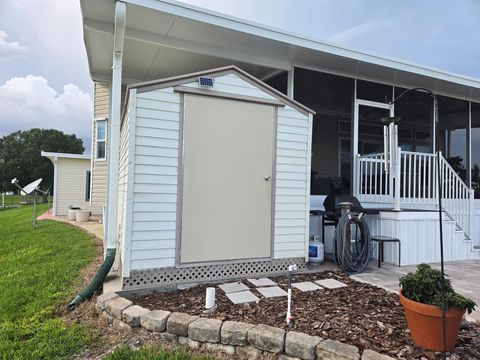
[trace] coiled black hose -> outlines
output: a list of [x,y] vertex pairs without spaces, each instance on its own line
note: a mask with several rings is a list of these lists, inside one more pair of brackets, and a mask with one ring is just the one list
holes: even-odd
[[[334,259],[337,266],[345,272],[349,274],[355,274],[364,271],[368,265],[370,257],[370,233],[362,213],[344,213],[339,219],[335,232],[334,247]],[[351,232],[352,228],[354,224],[356,233],[352,240]],[[359,230],[360,232],[360,238],[356,237]]]
[[98,288],[102,285],[112,266],[114,262],[115,258],[116,248],[106,249],[106,256],[103,263],[92,280],[87,287],[85,287],[67,306],[67,310],[71,311],[82,302],[90,298]]

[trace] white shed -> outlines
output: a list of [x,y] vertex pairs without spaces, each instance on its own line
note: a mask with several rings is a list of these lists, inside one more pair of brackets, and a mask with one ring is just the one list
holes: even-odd
[[91,161],[89,155],[50,152],[46,152],[42,151],[41,155],[50,159],[54,166],[53,203],[53,215],[58,216],[66,216],[69,206],[81,207],[85,209],[89,207],[90,203]]
[[235,66],[221,68],[129,86],[121,127],[117,229],[124,289],[152,287],[171,284],[277,274],[286,271],[289,264],[295,263],[302,269],[308,260],[310,164],[312,117],[313,111],[296,102]]

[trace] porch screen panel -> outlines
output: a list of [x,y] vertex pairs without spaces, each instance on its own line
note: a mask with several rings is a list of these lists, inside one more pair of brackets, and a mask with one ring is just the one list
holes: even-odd
[[439,120],[437,126],[437,148],[442,151],[443,155],[455,171],[461,177],[463,181],[467,182],[467,171],[470,167],[467,156],[468,152],[468,133],[469,105],[467,101],[452,98],[444,96],[439,96]]
[[[398,123],[399,137],[398,136],[399,145],[403,151],[411,151],[423,153],[429,153],[433,152],[433,136],[434,132],[433,125],[433,99],[431,95],[427,93],[418,91],[411,91],[400,98],[395,104],[395,116],[400,116],[402,120]],[[398,96],[408,89],[395,87],[395,96]]]
[[339,192],[350,193],[351,164],[351,133],[354,81],[350,78],[299,68],[294,69],[294,99],[316,111],[313,120],[312,149],[311,190],[311,195],[326,195]]
[[471,116],[471,179],[472,187],[475,192],[475,198],[478,199],[480,198],[480,103],[473,103],[472,101],[471,106],[472,113]]

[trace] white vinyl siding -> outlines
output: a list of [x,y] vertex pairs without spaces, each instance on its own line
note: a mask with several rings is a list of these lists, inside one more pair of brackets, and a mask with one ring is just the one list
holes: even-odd
[[171,88],[136,94],[136,120],[135,149],[134,154],[135,166],[133,192],[133,207],[130,269],[135,270],[149,268],[175,266],[176,221],[177,211],[179,130],[180,116],[179,110],[180,95],[176,93]]
[[131,109],[135,99],[129,101],[130,102],[121,125],[120,140],[118,186],[118,202],[117,215],[118,219],[117,224],[118,244],[120,251],[120,260],[122,264],[122,272],[129,272],[129,253],[130,221],[130,216],[131,205],[128,204],[128,198],[129,182],[133,180],[131,176],[131,169],[134,165],[129,160],[130,150],[135,147],[135,144],[130,144],[131,118],[134,113],[134,109]]
[[90,171],[90,159],[78,159],[58,158],[56,167],[57,175],[56,204],[55,215],[59,216],[63,216],[67,215],[67,210],[69,206],[80,207],[84,209],[88,209],[89,203],[85,198],[87,172]]
[[[276,98],[266,93],[262,90],[257,87],[233,74],[226,75],[215,78],[214,87],[214,91],[229,93],[237,95],[255,97],[272,100],[277,100]],[[182,85],[194,88],[204,88],[197,83],[199,82],[193,82],[188,84]]]
[[[128,177],[129,181],[133,178],[132,191],[133,197],[131,218],[127,214],[126,222],[131,221],[130,252],[128,271],[123,271],[123,276],[129,276],[129,271],[153,268],[176,266],[177,204],[179,173],[178,164],[180,137],[180,95],[170,87],[136,94],[135,121],[135,136],[130,136],[135,144],[130,144],[131,161],[135,164],[133,177]],[[274,207],[274,237],[273,254],[275,258],[305,257],[307,252],[308,234],[309,159],[309,117],[290,107],[278,107],[276,153],[276,165]],[[275,98],[234,74],[229,74],[215,78],[214,90],[240,95],[253,96],[271,100]],[[196,81],[182,86],[198,87]]]
[[274,258],[304,257],[308,240],[308,219],[306,215],[310,209],[308,200],[309,188],[308,183],[310,176],[307,165],[310,154],[308,141],[309,137],[309,117],[287,106],[278,109],[277,126],[276,183],[275,218]]

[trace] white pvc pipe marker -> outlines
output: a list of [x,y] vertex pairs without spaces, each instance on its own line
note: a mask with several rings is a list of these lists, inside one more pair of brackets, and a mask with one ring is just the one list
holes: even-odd
[[287,314],[286,319],[287,325],[289,325],[291,321],[292,317],[291,312],[291,296],[292,292],[291,288],[292,278],[292,272],[296,270],[297,270],[297,266],[298,265],[294,264],[288,266],[288,289]]
[[206,290],[206,294],[205,307],[207,310],[212,309],[215,305],[215,288],[213,287],[208,287]]

